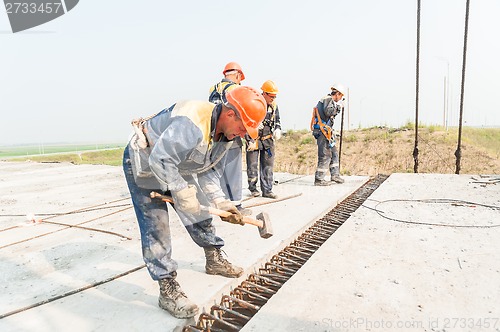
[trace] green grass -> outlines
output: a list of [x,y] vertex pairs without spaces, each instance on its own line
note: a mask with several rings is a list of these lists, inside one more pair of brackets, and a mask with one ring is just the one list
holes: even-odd
[[53,154],[37,155],[33,155],[25,157],[8,158],[9,161],[24,161],[29,160],[37,162],[69,162],[75,164],[93,164],[117,166],[122,165],[123,147],[119,147],[111,149],[96,151],[80,152],[62,153],[59,151]]
[[100,144],[58,144],[38,146],[34,145],[4,146],[0,146],[0,159],[12,161],[25,161],[27,160],[39,162],[69,162],[75,164],[84,164],[107,165],[117,166],[122,164],[123,149],[125,144],[121,143],[104,143]]
[[[477,128],[463,127],[462,137],[465,142],[471,143],[480,146],[487,151],[491,153],[498,158],[500,157],[500,130],[497,128]],[[457,135],[458,138],[458,129],[456,129]]]
[[96,150],[119,148],[123,148],[125,144],[113,143],[103,143],[101,144],[55,144],[31,145],[9,146],[0,146],[0,158],[14,157],[19,156],[48,155],[49,154],[70,152],[73,153],[79,153],[83,151]]

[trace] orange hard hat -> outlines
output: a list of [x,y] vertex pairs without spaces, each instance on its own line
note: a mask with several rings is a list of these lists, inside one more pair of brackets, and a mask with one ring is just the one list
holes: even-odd
[[227,71],[235,70],[239,72],[242,76],[241,82],[242,81],[245,79],[245,76],[240,65],[238,63],[234,62],[230,62],[226,64],[223,71],[223,75],[225,75]]
[[256,89],[246,86],[239,86],[226,92],[227,103],[234,107],[238,112],[241,119],[249,135],[252,139],[256,139],[258,136],[258,128],[260,124],[265,118],[267,110],[267,103],[263,97]]
[[275,83],[271,80],[268,80],[264,82],[261,88],[262,91],[267,93],[276,95],[278,93],[278,89]]

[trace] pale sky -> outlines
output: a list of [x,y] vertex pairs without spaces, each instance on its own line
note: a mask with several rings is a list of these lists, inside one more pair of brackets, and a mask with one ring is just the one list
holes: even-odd
[[[28,143],[77,142],[125,142],[131,131],[130,120],[136,117],[147,116],[184,99],[207,100],[209,88],[221,79],[223,66],[230,61],[240,62],[247,78],[241,83],[258,88],[268,79],[274,80],[280,91],[277,99],[284,129],[307,129],[309,125],[312,109],[333,83],[341,83],[349,88],[349,111],[345,116],[345,126],[353,128],[383,125],[397,127],[414,120],[415,110],[416,33],[417,1],[411,0],[237,1],[143,1],[81,0],[74,9],[53,21],[26,31],[12,34],[5,9],[0,9],[0,110],[2,117],[0,145]],[[449,69],[450,89],[449,126],[458,125],[466,0],[422,0],[420,71],[420,121],[425,124],[443,124],[444,81]],[[469,26],[464,108],[465,126],[500,126],[500,45],[498,37],[500,30],[500,0],[471,0]]]

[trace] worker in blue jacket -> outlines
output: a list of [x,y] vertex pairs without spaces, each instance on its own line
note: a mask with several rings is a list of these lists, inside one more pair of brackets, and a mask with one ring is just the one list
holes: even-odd
[[[249,215],[253,212],[249,209],[243,208],[241,204],[242,198],[242,139],[238,137],[233,140],[233,144],[226,157],[226,165],[224,169],[224,173],[221,178],[221,187],[227,198],[233,202],[240,212],[244,215]],[[216,104],[222,103],[226,101],[225,94],[232,89],[238,87],[245,78],[242,68],[237,62],[228,62],[222,71],[224,78],[219,82],[210,88],[209,101]]]
[[230,263],[221,255],[221,248],[224,244],[224,240],[216,235],[210,214],[202,207],[211,205],[231,213],[230,217],[220,217],[224,221],[236,224],[243,224],[243,217],[233,203],[226,198],[220,187],[220,178],[223,173],[227,152],[231,147],[235,138],[247,135],[258,137],[257,128],[266,115],[266,101],[254,88],[240,86],[226,93],[227,101],[218,105],[205,101],[191,101],[179,102],[151,117],[133,121],[135,132],[124,152],[123,168],[140,229],[143,258],[149,273],[153,280],[158,281],[160,289],[159,306],[178,318],[194,317],[198,312],[198,307],[188,299],[175,279],[177,264],[172,258],[171,236],[169,228],[169,218],[166,202],[150,198],[151,191],[159,191],[171,195],[174,202],[173,206],[194,242],[205,250],[206,263],[205,267],[206,273],[233,278],[243,275],[243,269]]

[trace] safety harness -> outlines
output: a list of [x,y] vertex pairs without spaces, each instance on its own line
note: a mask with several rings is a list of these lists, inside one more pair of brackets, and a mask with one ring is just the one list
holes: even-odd
[[318,129],[320,130],[327,139],[329,141],[333,140],[332,139],[332,128],[325,123],[321,118],[318,111],[317,107],[314,107],[312,114],[312,120],[311,118],[310,128],[311,130]]
[[231,86],[237,84],[233,82],[219,82],[214,86],[209,97],[209,101],[213,103],[218,104],[222,103],[226,101],[225,94],[226,90]]
[[[270,107],[272,111],[272,115],[268,118],[267,117],[262,121],[263,126],[267,126],[271,128],[271,133],[267,135],[263,136],[259,136],[254,140],[254,144],[250,145],[247,149],[247,151],[253,151],[258,150],[258,143],[259,139],[262,142],[268,139],[272,139],[273,138],[273,134],[272,132],[274,128],[275,124],[275,112],[276,112],[274,104],[267,106]],[[265,149],[269,156],[270,158],[272,155],[271,151],[268,147],[268,149]],[[259,130],[259,134],[262,134],[262,130]]]

